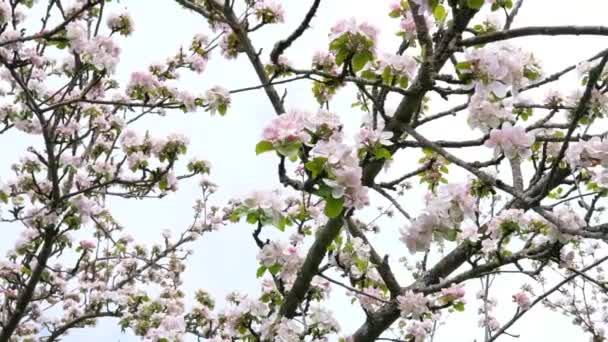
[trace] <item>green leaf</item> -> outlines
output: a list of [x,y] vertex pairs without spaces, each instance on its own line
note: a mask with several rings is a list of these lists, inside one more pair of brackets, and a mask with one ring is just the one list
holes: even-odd
[[219,105],[217,109],[218,109],[219,114],[222,116],[223,116],[227,113],[228,105],[223,103]]
[[159,184],[159,188],[162,192],[163,191],[167,190],[168,186],[168,181],[166,177],[164,177],[164,178],[160,180]]
[[348,56],[349,53],[347,49],[339,49],[336,54],[335,61],[338,66],[342,65]]
[[276,226],[280,231],[284,232],[286,227],[289,223],[287,217],[281,216],[278,220],[277,224],[276,222]]
[[394,10],[389,13],[389,17],[394,18],[399,18],[401,16],[401,12],[398,10]]
[[365,66],[373,57],[369,51],[363,51],[358,53],[357,53],[353,56],[352,61],[352,65],[354,73],[355,72],[362,70]]
[[68,40],[62,37],[58,37],[60,38],[51,38],[47,39],[47,41],[50,46],[54,46],[58,48],[59,49],[64,49],[68,46],[69,42]]
[[472,63],[470,62],[461,62],[456,64],[456,69],[461,70],[470,70],[472,66]]
[[262,266],[259,267],[256,272],[256,276],[257,278],[261,278],[263,276],[267,269],[266,267],[262,265]]
[[467,0],[467,4],[469,8],[478,10],[479,9],[482,7],[485,1],[486,0]]
[[377,76],[373,71],[369,70],[366,70],[362,72],[361,77],[371,80],[375,80]]
[[268,269],[271,273],[271,274],[275,275],[279,273],[282,268],[282,265],[277,263],[276,263],[269,268]]
[[463,302],[458,302],[453,305],[453,307],[454,309],[459,312],[464,312],[465,310],[465,306]]
[[447,12],[445,8],[441,5],[438,5],[434,8],[433,13],[434,16],[437,21],[444,21],[444,20],[447,16]]
[[259,155],[266,152],[274,150],[273,144],[271,142],[263,140],[264,141],[261,141],[257,144],[255,149],[256,153],[256,155]]
[[8,194],[7,194],[4,192],[0,191],[0,201],[4,202],[4,203],[8,204],[9,199]]
[[533,81],[539,79],[541,75],[539,71],[534,69],[534,68],[525,67],[524,70],[524,77],[526,77],[528,79]]
[[313,178],[315,178],[320,174],[323,172],[325,164],[326,164],[326,158],[318,157],[307,163],[305,165],[306,170],[310,171]]
[[33,273],[32,272],[30,268],[24,265],[24,266],[21,267],[21,273],[22,273],[29,276]]
[[329,187],[325,185],[323,185],[316,191],[316,195],[323,198],[331,197],[332,189]]
[[399,78],[399,86],[402,88],[407,88],[409,83],[409,79],[405,76],[403,76]]
[[326,202],[324,212],[327,217],[331,218],[335,218],[339,216],[343,209],[344,203],[344,198],[342,197],[338,199],[333,198],[331,195],[326,198]]
[[385,85],[391,85],[392,81],[392,75],[391,68],[389,67],[385,67],[382,73],[382,79]]
[[380,147],[375,149],[374,154],[375,159],[380,160],[384,159],[385,160],[390,160],[392,159],[392,155],[390,151],[387,149],[383,147]]
[[348,40],[348,38],[346,34],[344,34],[339,37],[335,39],[331,42],[329,47],[332,51],[336,52],[339,50],[344,50],[346,44]]
[[250,224],[254,224],[258,222],[259,217],[257,213],[255,212],[251,212],[247,214],[247,222]]
[[368,267],[368,263],[366,260],[358,258],[356,258],[355,263],[356,266],[359,271],[363,273],[367,271]]
[[239,221],[240,217],[240,215],[236,212],[234,212],[230,215],[229,220],[234,223],[235,223]]
[[292,142],[286,143],[276,147],[276,150],[282,155],[288,158],[293,161],[298,155],[301,146],[301,142],[296,141]]

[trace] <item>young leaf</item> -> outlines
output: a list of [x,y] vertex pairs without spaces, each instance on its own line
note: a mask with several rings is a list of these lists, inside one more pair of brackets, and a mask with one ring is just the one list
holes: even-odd
[[256,146],[256,155],[259,155],[266,152],[274,150],[273,144],[271,142],[263,140],[264,141],[260,141]]
[[459,312],[464,312],[465,310],[465,306],[463,302],[457,302],[459,303],[455,303],[453,306],[454,309]]
[[275,263],[275,264],[268,268],[268,269],[271,273],[271,274],[275,275],[279,273],[282,268],[282,265],[277,263]]
[[480,9],[483,5],[485,1],[486,0],[467,0],[468,7],[472,9],[476,9],[476,10]]
[[370,59],[370,54],[366,51],[358,53],[357,53],[353,56],[352,61],[353,72],[357,72],[363,69]]
[[441,5],[438,5],[434,8],[433,13],[433,14],[436,20],[439,21],[444,21],[447,15],[447,12],[445,8]]
[[326,199],[325,209],[324,212],[327,217],[331,218],[335,218],[339,216],[342,211],[344,203],[344,198],[342,197],[338,199],[333,198],[332,196],[328,196]]
[[316,178],[323,170],[326,162],[326,158],[316,158],[311,161],[305,164],[305,168],[309,171],[311,172],[311,177]]
[[256,276],[257,278],[261,278],[263,276],[267,269],[266,267],[262,265],[262,266],[259,267],[256,272]]

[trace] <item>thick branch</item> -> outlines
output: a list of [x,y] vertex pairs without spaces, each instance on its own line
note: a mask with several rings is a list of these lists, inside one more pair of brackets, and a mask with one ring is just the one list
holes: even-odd
[[340,215],[336,218],[330,219],[322,229],[318,231],[316,238],[309,250],[302,266],[293,285],[284,300],[279,311],[280,316],[284,316],[289,318],[293,318],[296,312],[298,305],[303,301],[306,294],[310,287],[310,283],[318,271],[320,265],[325,256],[330,245],[338,235],[344,223],[343,215]]

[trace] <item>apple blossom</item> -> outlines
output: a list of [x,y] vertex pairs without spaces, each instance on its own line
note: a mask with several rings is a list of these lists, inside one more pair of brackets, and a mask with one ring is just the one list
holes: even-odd
[[529,309],[531,305],[531,301],[527,294],[524,292],[518,292],[511,297],[513,297],[513,301],[518,305],[521,310],[527,310]]
[[231,102],[230,94],[226,89],[219,86],[216,86],[206,91],[204,98],[208,105],[208,109],[212,115],[217,112],[221,115],[225,115],[228,108]]
[[428,306],[428,300],[423,294],[419,293],[415,293],[410,290],[403,295],[396,298],[399,304],[399,308],[403,317],[407,317],[411,316],[414,318],[420,318],[429,311]]
[[532,152],[530,149],[534,141],[534,136],[530,133],[526,132],[524,128],[520,126],[513,126],[508,122],[501,127],[502,128],[491,130],[489,139],[485,142],[485,146],[495,149],[495,156],[501,152],[504,153],[507,158],[512,159],[524,159],[529,157]]
[[256,17],[261,21],[265,23],[279,23],[284,21],[284,11],[282,5],[278,1],[274,0],[259,0],[255,3],[254,8],[256,13]]

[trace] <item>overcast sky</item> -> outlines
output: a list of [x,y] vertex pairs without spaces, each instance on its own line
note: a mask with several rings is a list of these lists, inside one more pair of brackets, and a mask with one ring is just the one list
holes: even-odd
[[[276,158],[271,154],[255,157],[254,146],[259,141],[262,128],[274,114],[262,91],[237,94],[226,117],[211,117],[203,112],[191,114],[173,113],[162,119],[148,119],[138,127],[162,135],[175,132],[187,135],[191,141],[190,155],[210,160],[213,166],[211,178],[220,186],[215,202],[221,204],[231,197],[238,197],[254,189],[274,189],[279,187],[276,171]],[[175,53],[180,46],[186,46],[195,33],[210,33],[201,18],[183,9],[171,0],[122,0],[116,8],[127,7],[134,18],[136,31],[131,37],[121,40],[122,53],[117,75],[120,80],[127,80],[130,72],[146,69],[149,64],[160,61]],[[236,290],[255,295],[260,289],[255,275],[257,250],[251,238],[251,226],[236,224],[204,237],[190,246],[195,252],[188,262],[189,267],[184,276],[187,293],[202,288],[212,293],[219,302],[229,292]],[[308,68],[313,52],[327,48],[329,28],[339,19],[352,17],[370,21],[382,30],[380,51],[395,51],[398,41],[394,34],[399,22],[386,16],[390,0],[324,0],[310,30],[287,51],[286,55],[300,68]],[[183,230],[191,220],[193,202],[199,196],[194,182],[182,183],[179,192],[159,201],[113,201],[112,205],[115,215],[133,235],[144,241],[158,241],[161,231],[168,228],[176,232]],[[536,25],[600,25],[605,23],[608,2],[601,0],[527,0],[513,27]],[[515,43],[535,52],[548,74],[585,58],[608,46],[608,38],[545,37],[518,39]],[[201,94],[215,83],[231,89],[259,84],[245,57],[227,62],[215,53],[204,75],[185,75],[179,86]],[[526,319],[512,327],[509,332],[523,335],[517,341],[586,341],[578,328],[570,326],[568,319],[542,309],[528,314]],[[282,38],[299,23],[311,0],[283,0],[287,15],[286,24],[274,26],[254,36],[254,44],[267,54],[275,41]],[[471,341],[480,336],[475,308],[472,304],[466,312],[452,315],[437,336],[436,342]],[[8,177],[9,165],[19,158],[28,142],[19,135],[0,136],[0,178]],[[349,300],[336,291],[331,301],[346,335],[354,330],[363,322],[362,311],[353,310]],[[375,241],[377,250],[394,253],[393,262],[408,252],[397,240],[402,221],[383,221],[383,236]],[[73,334],[64,341],[137,341],[133,336],[120,333],[113,323],[104,323],[100,329]],[[318,106],[312,97],[307,83],[288,86],[287,107],[315,111]],[[352,92],[344,91],[338,96],[332,107],[351,128],[359,123],[361,113],[351,108]],[[461,138],[466,129],[461,116],[449,124],[433,127],[428,135],[445,138]],[[513,291],[511,282],[497,285],[495,296],[507,304]],[[515,311],[515,306],[508,305],[497,309],[498,316],[503,322]],[[406,204],[412,209],[420,208],[422,192],[415,192]],[[433,112],[449,106],[443,100],[432,103]],[[405,169],[413,168],[411,162],[415,156],[401,160]],[[17,233],[17,227],[11,226],[1,233],[8,236]],[[5,238],[0,246],[5,248],[13,242]],[[467,300],[474,304],[474,291],[470,291]],[[576,85],[564,83],[566,89],[574,89]],[[407,274],[401,270],[402,279],[407,279]]]

